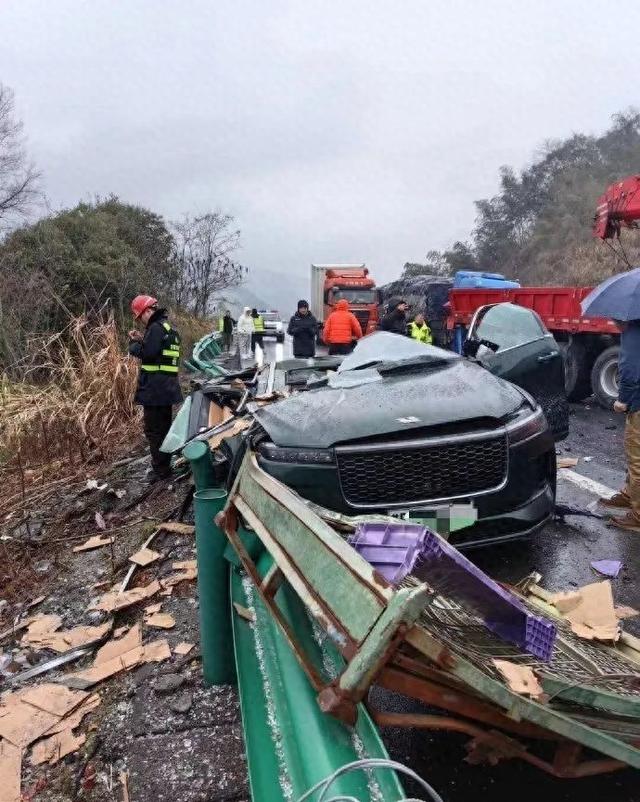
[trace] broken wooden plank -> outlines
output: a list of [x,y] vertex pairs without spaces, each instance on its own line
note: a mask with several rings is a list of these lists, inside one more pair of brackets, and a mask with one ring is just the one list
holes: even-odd
[[195,526],[179,522],[167,521],[159,524],[158,529],[173,533],[186,535],[195,534]]
[[159,602],[148,606],[144,608],[145,615],[151,615],[160,612],[162,606],[162,602]]
[[22,701],[39,709],[62,718],[75,709],[88,698],[89,694],[81,691],[72,690],[54,683],[43,683],[27,690],[22,693]]
[[114,540],[112,537],[106,537],[101,535],[97,535],[90,538],[84,543],[74,547],[72,551],[76,553],[93,550],[99,548],[112,544]]
[[55,724],[59,721],[60,717],[37,708],[25,703],[21,703],[11,707],[8,713],[0,718],[0,736],[18,747],[24,749],[31,743],[39,738]]
[[101,698],[99,694],[95,693],[89,696],[81,705],[51,727],[44,735],[49,736],[59,733],[67,729],[76,729],[82,722],[85,716],[87,715],[99,706],[101,702]]
[[64,630],[45,632],[32,632],[31,627],[21,640],[21,646],[31,646],[37,648],[50,649],[59,653],[63,653],[100,640],[110,631],[113,622],[109,621],[104,624],[95,627],[87,626],[78,626],[68,630]]
[[144,567],[160,559],[164,555],[147,547],[143,547],[128,558],[133,563],[139,566]]
[[47,762],[52,766],[64,757],[77,751],[86,741],[86,734],[73,735],[72,729],[68,728],[40,741],[33,748],[31,754],[31,761],[35,766]]
[[146,625],[152,627],[164,629],[170,629],[174,627],[176,622],[173,616],[168,613],[162,613],[158,612],[148,616],[144,620]]
[[193,648],[194,648],[194,644],[186,642],[181,642],[173,649],[173,653],[181,656],[185,656],[190,653]]
[[534,699],[538,699],[543,696],[543,689],[530,666],[518,665],[506,660],[493,659],[492,662],[500,673],[505,679],[508,686],[512,691],[521,695],[529,696]]
[[122,638],[110,640],[99,649],[94,660],[94,665],[99,665],[112,660],[142,645],[142,633],[140,623],[136,623]]
[[18,747],[6,740],[0,740],[0,802],[20,802],[21,798],[21,768],[22,750]]
[[141,663],[158,662],[171,658],[171,652],[167,640],[158,640],[143,646],[137,647],[101,664],[95,664],[88,669],[61,677],[59,681],[68,687],[85,690],[102,681],[121,672],[135,667]]
[[161,590],[161,585],[157,580],[153,580],[149,585],[128,590],[121,593],[115,592],[109,592],[105,594],[92,604],[89,609],[111,612],[123,609],[151,597]]

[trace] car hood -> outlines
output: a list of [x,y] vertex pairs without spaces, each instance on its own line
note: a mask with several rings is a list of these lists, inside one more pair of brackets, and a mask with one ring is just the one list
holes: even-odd
[[523,404],[523,395],[515,386],[492,375],[485,369],[465,359],[455,358],[443,367],[400,375],[385,375],[378,382],[349,387],[324,387],[299,393],[254,411],[254,416],[277,446],[326,448],[339,443],[375,436],[480,418],[505,419]]

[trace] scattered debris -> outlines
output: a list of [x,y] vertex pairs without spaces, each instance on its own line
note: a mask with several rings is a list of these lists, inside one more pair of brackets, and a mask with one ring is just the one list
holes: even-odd
[[156,692],[160,694],[167,694],[172,693],[179,689],[184,684],[185,680],[181,674],[170,673],[159,676],[153,681],[153,687]]
[[97,535],[90,538],[84,543],[73,548],[73,552],[77,553],[96,549],[112,544],[114,539],[111,537],[104,537],[101,535]]
[[510,689],[516,693],[529,696],[535,699],[540,699],[543,695],[543,689],[530,666],[522,665],[518,665],[506,660],[493,659],[492,662],[505,679]]
[[624,605],[616,605],[614,608],[615,615],[618,620],[622,620],[635,617],[640,615],[639,611],[631,607]]
[[21,701],[46,712],[61,717],[65,716],[88,698],[89,694],[84,692],[71,690],[63,686],[51,683],[43,683],[20,693]]
[[167,521],[159,524],[159,529],[168,532],[179,534],[187,535],[195,533],[195,526],[173,521]]
[[604,576],[613,578],[617,577],[622,567],[622,562],[618,560],[613,560],[606,559],[602,560],[597,560],[590,563],[591,567],[598,573]]
[[68,630],[59,630],[61,623],[60,617],[56,615],[50,615],[37,618],[29,625],[21,640],[21,646],[30,646],[40,649],[50,649],[59,653],[64,653],[70,650],[95,643],[103,638],[111,629],[113,622],[109,621],[100,626],[78,626]]
[[94,479],[88,479],[86,485],[84,489],[86,491],[96,490],[103,491],[108,487],[107,483],[99,484],[98,480]]
[[0,740],[0,791],[2,802],[20,802],[21,796],[21,758],[22,752],[20,748],[5,740]]
[[610,580],[585,585],[574,592],[555,594],[551,596],[551,602],[566,619],[570,622],[572,631],[577,635],[589,640],[617,641],[620,634],[618,619],[615,613]]
[[46,762],[53,765],[64,757],[78,750],[86,741],[86,734],[74,735],[71,729],[67,728],[58,733],[40,741],[33,747],[31,755],[31,762],[35,765],[39,765]]
[[100,511],[96,511],[94,517],[95,522],[97,527],[101,530],[106,530],[106,523],[104,518]]
[[128,787],[128,772],[120,772],[119,777],[120,783],[122,787],[123,793],[123,802],[130,802],[129,792]]
[[560,469],[569,468],[577,466],[579,461],[577,458],[565,457],[557,457],[557,467]]
[[151,597],[160,591],[161,587],[160,583],[156,579],[148,585],[121,592],[109,592],[103,595],[88,608],[92,610],[102,610],[108,612],[112,612],[123,609]]
[[254,623],[256,619],[254,611],[245,607],[237,602],[233,602],[234,607],[239,616],[248,621]]
[[107,678],[126,670],[133,668],[142,663],[153,662],[160,662],[171,657],[171,652],[167,640],[158,640],[145,645],[136,647],[113,658],[103,663],[93,665],[88,669],[61,677],[60,682],[72,688],[87,689]]
[[162,554],[146,547],[144,547],[132,555],[129,560],[139,566],[143,567],[159,559],[163,556]]
[[142,633],[141,626],[138,622],[122,637],[118,639],[112,639],[99,649],[95,658],[94,665],[99,665],[112,660],[142,645]]
[[224,439],[235,436],[248,428],[252,425],[252,419],[246,418],[239,418],[234,421],[233,425],[229,428],[216,434],[209,439],[209,445],[212,451],[218,448]]
[[150,615],[160,612],[162,606],[162,602],[160,602],[150,605],[144,608],[145,614]]
[[172,629],[175,625],[175,620],[173,616],[167,613],[159,613],[159,612],[145,617],[144,621],[147,626],[164,629]]
[[182,656],[184,656],[190,653],[194,647],[194,644],[186,642],[181,642],[173,649],[173,653]]

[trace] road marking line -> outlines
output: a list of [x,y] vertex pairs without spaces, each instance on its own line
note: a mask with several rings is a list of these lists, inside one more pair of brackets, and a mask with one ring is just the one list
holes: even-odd
[[614,495],[616,491],[603,484],[589,478],[575,471],[568,469],[560,469],[558,472],[559,476],[571,482],[586,491],[605,498],[609,498]]

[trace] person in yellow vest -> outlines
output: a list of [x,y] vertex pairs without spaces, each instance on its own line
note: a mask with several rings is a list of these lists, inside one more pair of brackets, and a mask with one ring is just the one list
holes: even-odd
[[251,313],[252,319],[253,317],[254,330],[252,334],[251,347],[252,352],[255,352],[255,347],[257,343],[263,350],[263,340],[265,328],[263,318],[258,312],[256,308],[253,308]]
[[407,330],[408,336],[417,341],[427,344],[432,344],[432,338],[431,331],[422,313],[417,313],[415,316],[413,321],[408,324]]
[[149,295],[138,295],[131,301],[131,310],[135,320],[145,327],[144,333],[136,328],[129,332],[129,354],[141,361],[135,402],[143,407],[144,417],[144,432],[150,448],[153,479],[168,479],[171,475],[171,456],[159,450],[172,424],[172,407],[182,402],[182,394],[178,378],[181,353],[179,332],[169,323],[166,309],[159,307],[157,299]]

